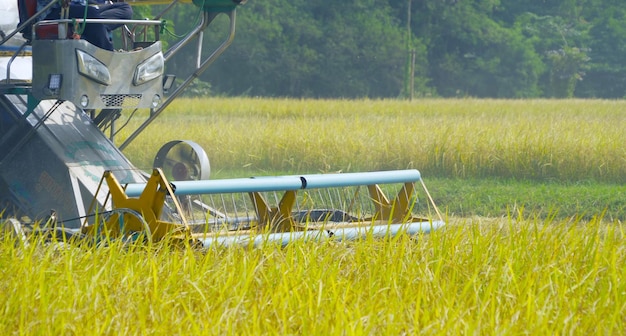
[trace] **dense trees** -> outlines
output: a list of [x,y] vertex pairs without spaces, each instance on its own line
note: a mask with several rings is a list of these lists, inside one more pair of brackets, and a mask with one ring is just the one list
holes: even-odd
[[[200,79],[210,84],[212,93],[227,95],[372,98],[407,96],[411,87],[415,96],[520,98],[531,97],[584,97],[619,98],[626,95],[626,2],[618,0],[358,0],[329,1],[325,0],[251,0],[238,10],[237,37],[229,49]],[[198,10],[192,6],[182,6],[176,12],[169,30],[180,35],[190,29]],[[223,38],[227,26],[217,23],[207,34],[206,52]],[[169,66],[172,70],[183,71],[184,65],[194,61],[191,51],[178,53]]]

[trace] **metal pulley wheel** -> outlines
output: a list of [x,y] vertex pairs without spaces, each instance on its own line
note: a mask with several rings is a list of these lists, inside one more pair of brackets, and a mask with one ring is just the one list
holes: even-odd
[[154,168],[161,168],[168,179],[172,181],[201,180],[208,180],[210,175],[210,165],[208,157],[206,153],[200,145],[192,141],[186,140],[174,140],[167,143],[160,148],[155,157],[153,165]]

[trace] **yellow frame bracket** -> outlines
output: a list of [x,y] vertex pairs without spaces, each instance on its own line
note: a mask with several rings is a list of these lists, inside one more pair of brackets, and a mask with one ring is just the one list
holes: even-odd
[[[129,209],[136,213],[141,215],[149,227],[152,242],[161,240],[167,236],[177,235],[183,235],[185,239],[190,236],[190,230],[177,198],[174,195],[174,191],[161,169],[153,169],[152,174],[148,180],[144,189],[139,197],[135,198],[131,198],[127,196],[124,189],[115,177],[111,171],[105,171],[103,175],[103,179],[108,185],[113,210],[120,209]],[[175,223],[164,221],[160,219],[165,205],[167,195],[170,195],[180,219],[181,223]],[[132,216],[130,212],[123,217],[125,231],[138,232],[145,231],[142,219]],[[116,213],[111,216],[106,223],[106,228],[109,234],[118,235],[122,235],[126,232],[120,232],[119,221],[120,223],[120,214]],[[83,227],[83,232],[95,234],[97,225],[87,226]]]
[[296,190],[287,190],[279,202],[278,207],[271,207],[262,195],[258,192],[250,192],[249,195],[251,199],[259,220],[259,224],[260,228],[264,228],[268,224],[271,231],[284,232],[292,231],[296,229],[296,226],[292,216],[292,210],[296,200]]
[[389,221],[395,223],[401,223],[405,222],[411,218],[411,197],[413,194],[416,186],[411,182],[406,182],[398,193],[393,202],[390,202],[389,200],[378,185],[369,185],[368,190],[376,211],[374,219]]

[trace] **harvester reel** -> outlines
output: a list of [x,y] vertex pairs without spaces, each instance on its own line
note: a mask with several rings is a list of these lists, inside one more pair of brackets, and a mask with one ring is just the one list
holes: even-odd
[[206,153],[200,145],[192,141],[186,140],[174,140],[167,143],[160,148],[155,157],[153,165],[154,168],[161,168],[170,182],[171,181],[204,180],[208,180],[210,175],[210,165],[208,157]]

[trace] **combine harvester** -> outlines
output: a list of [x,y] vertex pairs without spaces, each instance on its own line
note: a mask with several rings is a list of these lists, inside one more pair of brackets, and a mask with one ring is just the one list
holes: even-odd
[[[209,160],[204,150],[193,141],[177,140],[166,143],[156,154],[152,171],[146,172],[136,168],[121,152],[231,44],[235,33],[236,9],[242,0],[206,0],[194,2],[201,14],[198,25],[164,52],[159,38],[164,24],[163,17],[178,6],[191,6],[177,1],[135,0],[130,4],[161,4],[164,10],[152,20],[69,20],[37,21],[36,0],[2,0],[2,39],[0,46],[0,216],[3,227],[21,237],[43,232],[52,240],[78,239],[98,242],[108,238],[129,241],[175,241],[206,246],[274,242],[284,245],[295,239],[322,240],[326,239],[351,240],[371,235],[384,237],[404,233],[426,233],[445,224],[425,187],[417,170],[409,170],[209,180]],[[86,22],[123,23],[122,42],[124,52],[103,50],[83,40],[70,38],[72,29]],[[174,88],[174,76],[164,74],[165,66],[172,56],[187,46],[194,48],[196,63],[188,77]],[[116,124],[124,109],[151,109],[149,113],[119,146],[115,146]],[[203,55],[204,32],[219,14],[229,18],[229,32],[224,41],[208,55]],[[412,215],[418,209],[438,217],[436,221]],[[418,202],[417,186],[424,187],[423,202]],[[391,193],[396,195],[391,200],[386,196]],[[132,113],[123,113],[130,120]]]

